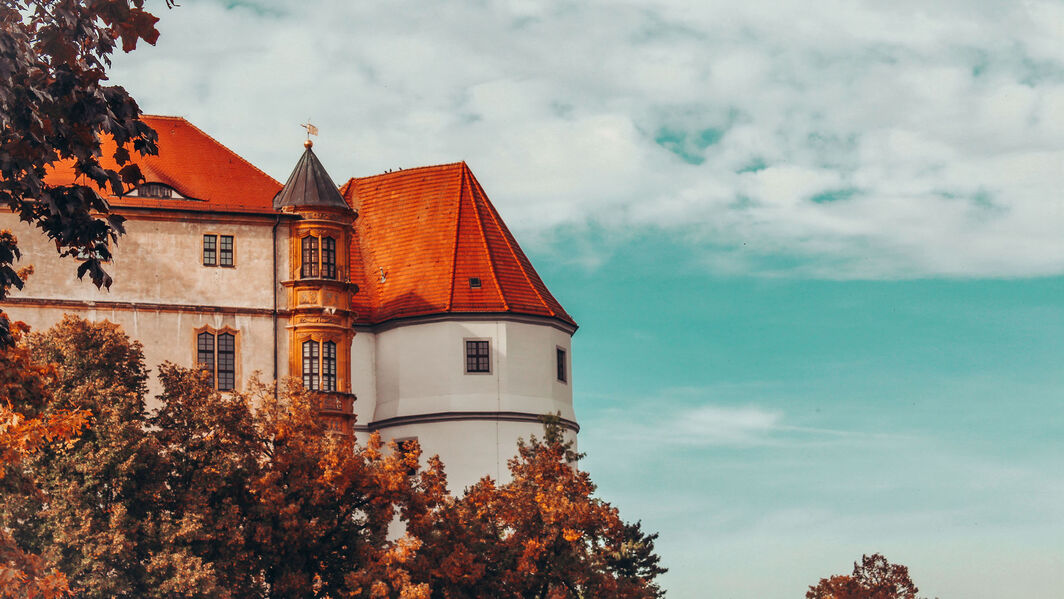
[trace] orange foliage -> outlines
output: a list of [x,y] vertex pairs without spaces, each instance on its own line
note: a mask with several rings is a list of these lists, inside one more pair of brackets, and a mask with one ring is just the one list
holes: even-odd
[[[54,378],[55,366],[36,363],[25,346],[18,344],[13,346],[0,346],[0,478],[10,469],[49,444],[70,439],[86,425],[88,415],[82,411],[64,411],[47,415],[27,416],[22,410],[37,412],[46,404],[48,396],[47,383]],[[63,574],[51,570],[40,557],[21,550],[7,530],[0,528],[0,598],[17,597],[49,599],[64,596],[69,590]],[[17,322],[9,326],[14,340],[17,344],[28,328],[24,323]],[[6,320],[6,316],[0,315],[0,320]]]
[[823,579],[806,593],[806,599],[917,599],[918,590],[909,577],[907,566],[889,563],[881,554],[863,555],[860,563],[855,562],[852,575],[838,575]]
[[611,505],[593,496],[595,487],[587,473],[573,467],[579,457],[562,438],[560,430],[549,424],[544,441],[535,438],[519,447],[519,455],[508,462],[513,481],[499,486],[489,478],[482,479],[460,498],[440,497],[427,519],[411,521],[409,530],[424,541],[417,573],[433,587],[434,596],[450,598],[494,597],[575,599],[581,597],[649,598],[663,595],[652,579],[664,572],[652,550],[656,535],[644,535],[638,525],[625,524]]

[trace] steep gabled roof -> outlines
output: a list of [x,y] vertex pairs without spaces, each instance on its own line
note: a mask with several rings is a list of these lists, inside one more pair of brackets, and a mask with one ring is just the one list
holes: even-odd
[[[575,327],[575,322],[549,292],[466,164],[460,163],[411,169],[351,180],[340,189],[346,199],[359,213],[351,255],[351,278],[361,289],[354,297],[359,322],[374,324],[396,318],[446,313],[511,313],[552,317]],[[471,286],[471,278],[479,279],[480,288]]]
[[349,209],[348,204],[340,194],[337,187],[312,150],[309,139],[306,143],[306,150],[297,163],[285,185],[273,200],[273,208],[279,210],[285,207],[327,207]]
[[[158,155],[144,157],[133,152],[133,162],[139,165],[147,182],[163,183],[175,189],[184,199],[167,199],[111,196],[109,191],[98,190],[114,207],[146,207],[204,211],[273,213],[272,198],[282,188],[278,182],[181,117],[143,115],[141,119],[158,132]],[[70,184],[76,182],[87,183],[84,179],[76,181],[72,161],[66,161],[56,166],[47,176],[46,182],[55,185]],[[111,157],[115,148],[113,140],[104,138],[101,163],[105,168],[118,169]]]

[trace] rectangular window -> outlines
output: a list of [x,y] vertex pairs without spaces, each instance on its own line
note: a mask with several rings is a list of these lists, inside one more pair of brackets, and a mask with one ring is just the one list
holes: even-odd
[[556,351],[557,359],[557,378],[559,382],[567,382],[567,372],[566,351],[558,347]]
[[490,373],[490,342],[486,340],[466,340],[466,373]]
[[211,383],[214,387],[215,357],[215,336],[207,331],[197,336],[197,362],[199,367],[207,371],[211,376]]
[[319,266],[318,238],[313,236],[305,236],[301,241],[302,258],[300,274],[301,278],[318,278]]
[[223,333],[217,336],[217,354],[218,358],[217,371],[218,389],[225,391],[234,389],[235,385],[235,339],[234,335],[227,333]]
[[217,263],[217,235],[203,235],[203,266],[215,266]]
[[302,371],[304,388],[310,390],[319,390],[319,361],[320,357],[319,353],[320,349],[317,341],[309,340],[302,344],[303,371]]
[[234,266],[234,238],[230,235],[220,235],[219,262],[220,266]]
[[331,341],[327,341],[322,344],[322,390],[327,391],[336,391],[336,372],[337,368],[336,349],[336,344]]
[[198,334],[196,340],[197,362],[198,367],[208,372],[212,386],[221,391],[229,391],[235,389],[235,335],[227,332],[217,333],[206,331]]
[[331,279],[336,279],[336,247],[335,240],[331,237],[326,237],[321,239],[321,274],[322,278]]

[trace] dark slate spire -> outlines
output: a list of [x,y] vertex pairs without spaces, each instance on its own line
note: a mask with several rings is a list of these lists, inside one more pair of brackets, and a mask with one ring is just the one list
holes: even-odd
[[296,207],[335,207],[351,209],[340,194],[338,188],[311,149],[312,143],[308,140],[305,144],[306,149],[284,186],[273,199],[273,208],[279,210],[287,206]]

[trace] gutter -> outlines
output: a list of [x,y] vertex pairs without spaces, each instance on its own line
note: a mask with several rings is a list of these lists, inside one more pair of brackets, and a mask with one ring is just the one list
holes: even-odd
[[273,282],[272,286],[273,304],[272,312],[273,358],[273,381],[275,397],[279,397],[278,372],[278,337],[277,330],[278,320],[277,297],[277,240],[276,235],[282,215],[277,214],[275,222],[272,228],[271,236],[272,240],[272,268]]

